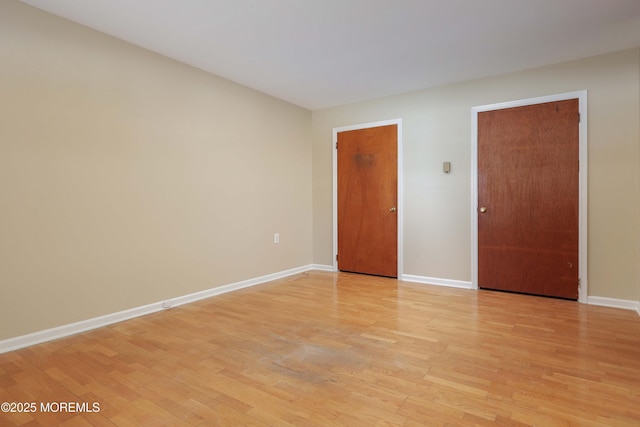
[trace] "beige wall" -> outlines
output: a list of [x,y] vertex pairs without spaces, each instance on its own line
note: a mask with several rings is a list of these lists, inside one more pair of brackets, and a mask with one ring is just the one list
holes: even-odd
[[[311,139],[310,112],[16,2],[0,0],[0,340],[309,264],[312,260]],[[281,244],[273,245],[273,233],[280,232]]]
[[[313,112],[314,259],[317,264],[332,264],[332,128],[395,118],[403,118],[404,153],[404,274],[464,281],[471,281],[471,188],[470,184],[471,108],[476,106],[588,89],[588,142],[589,166],[588,183],[589,295],[638,301],[640,284],[640,131],[638,121],[640,112],[639,75],[640,48],[520,72]],[[442,161],[452,161],[452,174],[442,174]]]

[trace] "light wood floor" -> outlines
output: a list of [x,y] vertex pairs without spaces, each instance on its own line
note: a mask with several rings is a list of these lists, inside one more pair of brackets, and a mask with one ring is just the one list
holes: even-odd
[[522,425],[640,426],[640,317],[636,312],[582,305],[575,302],[485,291],[469,291],[399,282],[395,280],[348,274],[313,272],[216,297],[61,340],[0,355],[0,402],[98,402],[100,413],[0,413],[0,425],[127,426],[267,426],[355,426]]

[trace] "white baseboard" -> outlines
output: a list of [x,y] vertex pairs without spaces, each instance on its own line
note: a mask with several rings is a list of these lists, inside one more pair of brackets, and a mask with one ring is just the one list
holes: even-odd
[[640,316],[640,301],[627,300],[610,298],[605,297],[589,296],[587,300],[588,304],[608,307],[632,310],[636,311]]
[[[25,335],[0,341],[0,354],[41,343],[73,335],[163,310],[208,298],[218,295],[253,286],[312,270],[333,272],[333,266],[316,264],[295,268],[202,291],[106,315]],[[401,280],[411,282],[465,289],[472,289],[471,282],[411,275],[402,275]],[[635,310],[640,316],[640,302],[602,297],[591,296],[587,298],[589,304],[631,310]]]
[[405,281],[432,285],[449,287],[465,289],[472,289],[472,285],[471,282],[455,280],[447,279],[435,278],[422,276],[408,275],[402,275],[401,280]]
[[41,343],[73,335],[134,318],[157,312],[166,309],[197,301],[218,295],[268,282],[323,267],[314,265],[309,265],[279,272],[202,291],[118,312],[33,333],[0,341],[0,354]]
[[334,266],[329,265],[313,264],[311,266],[312,271],[313,270],[315,270],[329,272],[333,272],[335,271],[333,267]]

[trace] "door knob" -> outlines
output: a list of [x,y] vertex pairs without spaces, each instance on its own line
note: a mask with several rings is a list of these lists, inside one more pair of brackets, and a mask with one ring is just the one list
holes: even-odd
[[485,207],[480,207],[479,210],[480,213],[485,213],[487,212],[487,208]]
[[396,207],[392,207],[388,210],[391,212],[396,212]]

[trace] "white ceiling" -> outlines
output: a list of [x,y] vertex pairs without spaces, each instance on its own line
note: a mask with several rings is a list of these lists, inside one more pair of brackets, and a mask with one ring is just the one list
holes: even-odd
[[148,49],[312,110],[528,68],[640,46],[640,0],[21,0],[26,3]]

